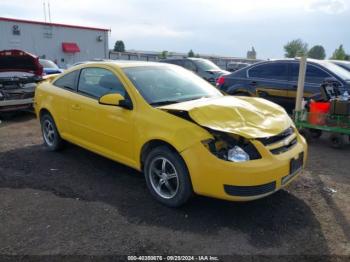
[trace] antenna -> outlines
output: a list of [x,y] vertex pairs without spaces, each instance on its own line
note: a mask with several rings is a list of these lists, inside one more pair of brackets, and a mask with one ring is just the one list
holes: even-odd
[[46,5],[44,0],[43,2],[43,7],[44,17],[44,21],[47,22],[46,15]]
[[51,14],[50,5],[50,1],[48,0],[48,15],[49,21],[51,24]]

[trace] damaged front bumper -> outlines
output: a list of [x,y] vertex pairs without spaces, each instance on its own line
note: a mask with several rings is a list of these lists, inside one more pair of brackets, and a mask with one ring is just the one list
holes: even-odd
[[21,110],[32,108],[33,104],[34,96],[34,89],[29,90],[0,90],[1,93],[0,98],[0,112],[7,112]]
[[198,194],[223,199],[235,201],[248,201],[264,197],[275,192],[289,184],[294,178],[298,176],[305,165],[307,154],[307,145],[305,140],[300,134],[296,133],[296,143],[288,150],[279,154],[275,154],[273,150],[265,145],[261,141],[255,140],[251,141],[259,152],[262,158],[239,163],[237,163],[220,159],[211,153],[200,142],[192,147],[185,150],[181,154],[189,170],[194,191]]

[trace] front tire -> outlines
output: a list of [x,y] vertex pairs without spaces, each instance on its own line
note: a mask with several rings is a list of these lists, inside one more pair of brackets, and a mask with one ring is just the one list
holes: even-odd
[[183,160],[178,153],[171,150],[165,146],[161,146],[152,150],[147,156],[145,161],[144,170],[145,177],[147,186],[151,194],[156,200],[169,207],[178,207],[186,203],[193,194],[192,186],[187,168]]
[[64,142],[60,136],[55,123],[52,117],[49,113],[45,113],[40,119],[41,125],[42,134],[45,146],[50,151],[56,151],[62,148]]

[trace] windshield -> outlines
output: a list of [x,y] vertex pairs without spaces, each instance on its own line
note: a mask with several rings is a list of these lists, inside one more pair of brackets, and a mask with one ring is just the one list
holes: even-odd
[[350,80],[350,72],[339,66],[329,62],[321,62],[322,65],[329,70],[335,74],[339,77],[344,80]]
[[212,62],[208,60],[202,59],[195,59],[197,60],[192,60],[199,68],[205,71],[212,70],[216,70],[214,71],[221,70],[217,65]]
[[47,60],[39,59],[40,64],[45,68],[53,68],[58,69],[58,66],[53,62],[49,60]]
[[155,106],[175,103],[207,97],[212,97],[223,96],[217,89],[207,82],[193,73],[180,67],[174,66],[143,66],[141,67],[132,67],[123,69],[126,74],[143,97],[148,103]]

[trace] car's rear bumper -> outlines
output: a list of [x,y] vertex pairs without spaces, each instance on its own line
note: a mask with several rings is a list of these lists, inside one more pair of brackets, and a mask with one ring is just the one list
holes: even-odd
[[[257,199],[273,193],[284,187],[297,177],[304,166],[307,158],[307,145],[304,138],[298,134],[297,137],[298,142],[293,148],[286,152],[278,155],[274,155],[264,148],[262,144],[258,149],[262,156],[260,160],[253,160],[241,163],[235,163],[219,159],[200,143],[182,152],[181,154],[186,163],[190,174],[194,192],[198,194],[223,199],[237,201],[245,201]],[[303,158],[303,166],[299,169],[291,173],[290,168],[291,160],[299,157]]]

